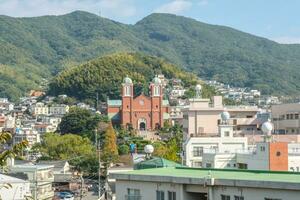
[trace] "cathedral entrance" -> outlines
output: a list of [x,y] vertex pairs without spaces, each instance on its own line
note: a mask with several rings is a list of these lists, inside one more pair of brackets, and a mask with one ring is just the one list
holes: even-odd
[[143,131],[146,129],[146,124],[143,122],[141,122],[139,128],[142,132]]
[[142,118],[138,120],[138,126],[140,131],[145,131],[146,129],[146,120],[143,118]]

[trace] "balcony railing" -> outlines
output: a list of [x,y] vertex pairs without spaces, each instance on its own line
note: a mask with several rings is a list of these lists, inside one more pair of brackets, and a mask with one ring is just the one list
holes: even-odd
[[142,196],[140,195],[125,195],[125,200],[142,200]]

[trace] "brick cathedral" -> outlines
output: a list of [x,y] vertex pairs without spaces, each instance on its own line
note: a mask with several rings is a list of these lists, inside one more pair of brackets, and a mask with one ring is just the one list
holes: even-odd
[[168,100],[163,100],[163,87],[161,81],[157,76],[152,81],[149,86],[150,92],[150,96],[148,96],[141,94],[135,97],[133,91],[134,86],[131,79],[129,77],[125,77],[122,86],[121,94],[122,98],[121,100],[107,100],[107,114],[114,124],[119,124],[127,128],[131,126],[136,130],[145,131],[150,131],[154,130],[163,126],[165,120],[169,120],[169,105]]

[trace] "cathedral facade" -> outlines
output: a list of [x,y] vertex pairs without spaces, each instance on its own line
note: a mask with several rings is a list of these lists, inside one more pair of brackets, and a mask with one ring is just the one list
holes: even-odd
[[150,97],[143,94],[135,97],[133,91],[134,86],[131,79],[127,76],[122,83],[121,94],[121,100],[107,100],[107,114],[114,124],[119,124],[127,128],[131,127],[136,130],[145,131],[151,131],[159,128],[163,126],[165,120],[169,120],[169,105],[168,100],[163,100],[163,87],[159,78],[155,77],[149,86],[150,92]]

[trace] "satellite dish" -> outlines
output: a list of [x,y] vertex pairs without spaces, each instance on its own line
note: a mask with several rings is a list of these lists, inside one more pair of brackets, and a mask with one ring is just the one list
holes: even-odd
[[154,147],[150,144],[149,144],[145,146],[144,149],[145,153],[148,154],[152,154],[154,151]]

